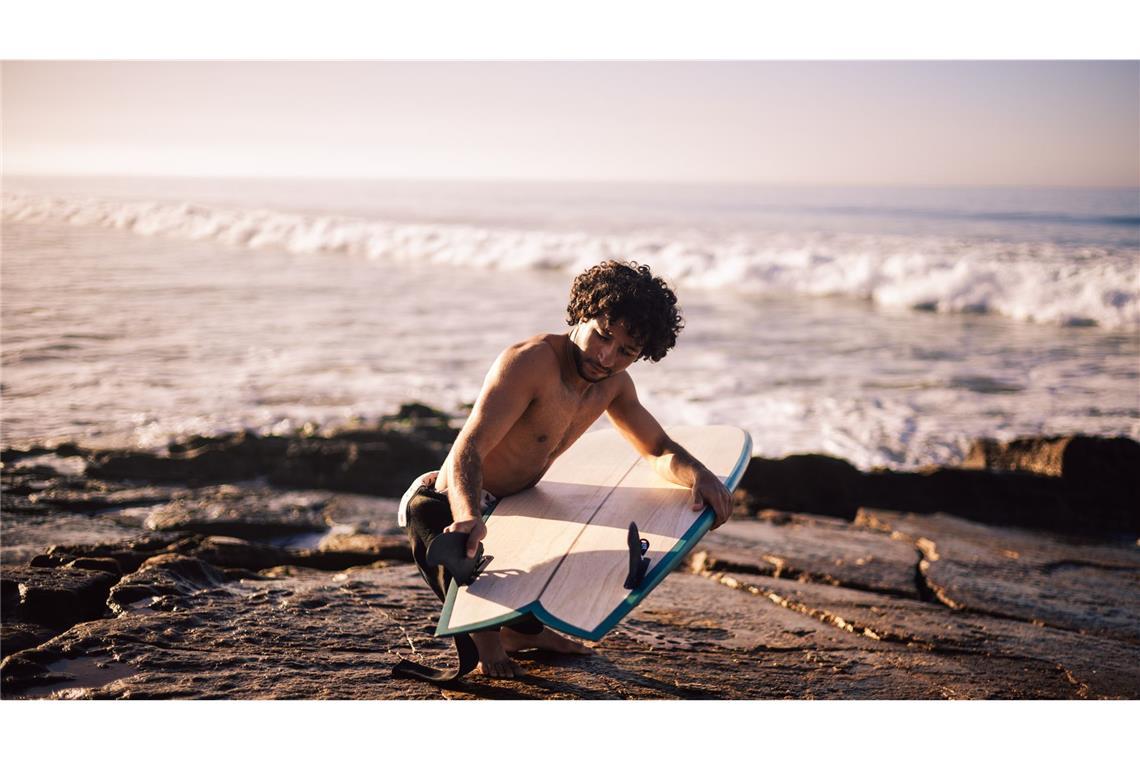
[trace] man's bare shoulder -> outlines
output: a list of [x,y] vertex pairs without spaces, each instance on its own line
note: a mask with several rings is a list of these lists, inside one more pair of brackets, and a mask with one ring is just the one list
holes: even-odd
[[634,382],[632,376],[625,370],[623,370],[602,381],[607,391],[607,397],[610,403],[621,403],[631,398],[636,400],[637,394]]
[[505,372],[540,375],[560,372],[558,351],[556,345],[560,339],[565,341],[565,336],[550,334],[538,334],[508,347],[500,354],[496,363],[500,372]]

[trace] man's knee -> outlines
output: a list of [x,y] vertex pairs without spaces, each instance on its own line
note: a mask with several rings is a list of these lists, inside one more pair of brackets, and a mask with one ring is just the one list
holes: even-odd
[[517,620],[507,624],[506,627],[520,634],[529,635],[536,635],[542,632],[545,628],[544,624],[532,615],[528,614]]
[[409,526],[415,526],[433,532],[439,532],[452,522],[450,508],[447,502],[439,498],[417,493],[408,503],[407,509],[408,521]]

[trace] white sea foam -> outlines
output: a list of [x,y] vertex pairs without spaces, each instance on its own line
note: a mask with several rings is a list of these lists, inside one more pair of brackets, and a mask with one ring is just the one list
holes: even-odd
[[295,254],[339,254],[365,257],[380,262],[407,262],[506,270],[561,270],[574,273],[605,258],[637,259],[682,286],[776,295],[839,296],[870,300],[883,307],[948,312],[993,313],[1020,321],[1124,329],[1140,327],[1140,246],[1112,247],[923,236],[811,232],[708,232],[662,228],[620,233],[575,232],[432,223],[411,224],[335,215],[315,215],[170,202],[81,199],[9,193],[3,196],[3,218],[10,223],[62,223],[120,229],[143,235],[210,241],[238,248],[286,250]]
[[[911,305],[936,296],[952,302],[973,287],[1038,305],[1037,320],[1047,305],[1031,290],[1044,280],[1033,260],[1076,282],[1105,263],[1073,249],[1007,246],[993,261],[953,262],[961,247],[880,237],[874,240],[801,233],[713,238],[706,233],[573,234],[435,225],[383,225],[365,220],[300,215],[294,232],[288,215],[154,204],[108,207],[125,229],[146,229],[153,237],[119,232],[88,204],[71,215],[29,217],[50,223],[4,224],[3,402],[5,442],[23,445],[46,440],[161,447],[172,438],[245,429],[279,433],[304,424],[337,425],[348,419],[373,420],[414,399],[463,415],[496,353],[526,335],[561,331],[567,272],[596,260],[600,249],[650,261],[687,285],[681,294],[688,325],[663,366],[640,362],[632,368],[642,402],[665,424],[735,424],[748,429],[761,456],[816,452],[842,457],[861,467],[913,468],[959,461],[972,439],[1072,432],[1140,437],[1137,390],[1140,331],[1078,330],[1020,321],[902,311],[872,303]],[[374,262],[403,256],[409,261],[462,260],[456,240],[485,263],[465,271]],[[864,299],[801,297],[799,292],[858,294]],[[64,219],[96,219],[95,226],[62,226]],[[381,249],[375,261],[363,247],[360,239]],[[188,226],[207,244],[189,244]],[[1065,303],[1066,314],[1088,314]],[[392,237],[380,245],[377,229]]]

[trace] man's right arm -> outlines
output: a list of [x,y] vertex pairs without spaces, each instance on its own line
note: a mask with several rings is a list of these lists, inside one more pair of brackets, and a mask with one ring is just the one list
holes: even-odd
[[467,545],[467,556],[473,557],[486,531],[480,512],[484,459],[501,441],[521,417],[537,393],[544,363],[549,361],[548,352],[540,345],[515,345],[502,352],[487,374],[479,396],[445,463],[447,489],[454,522],[443,532],[466,532],[470,534]]

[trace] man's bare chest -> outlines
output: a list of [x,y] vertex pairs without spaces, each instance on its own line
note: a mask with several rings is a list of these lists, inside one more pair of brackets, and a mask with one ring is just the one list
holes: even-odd
[[530,439],[531,446],[556,454],[567,447],[605,411],[607,405],[603,388],[592,388],[588,393],[581,395],[558,389],[535,398],[520,419],[515,432]]
[[535,479],[564,451],[591,426],[605,410],[608,404],[603,388],[593,387],[584,394],[566,392],[561,386],[535,397],[489,458],[488,465],[519,476],[529,484]]

